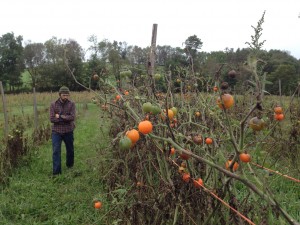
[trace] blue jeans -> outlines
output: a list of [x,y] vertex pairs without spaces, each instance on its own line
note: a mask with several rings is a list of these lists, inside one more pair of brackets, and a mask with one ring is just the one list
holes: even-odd
[[66,133],[62,134],[52,131],[52,144],[53,152],[52,156],[53,162],[53,175],[60,174],[61,172],[61,147],[62,141],[64,141],[66,148],[66,166],[69,168],[73,166],[74,162],[74,137],[73,132]]

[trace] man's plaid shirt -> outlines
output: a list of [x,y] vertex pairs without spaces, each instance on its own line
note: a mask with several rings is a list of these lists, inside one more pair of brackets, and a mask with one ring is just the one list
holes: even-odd
[[[53,123],[52,127],[52,131],[59,133],[67,133],[73,131],[75,128],[74,119],[75,121],[75,104],[74,102],[67,99],[66,102],[62,102],[60,98],[54,102],[51,103],[50,110],[50,119],[51,123]],[[64,115],[64,119],[60,117],[61,118],[57,118],[56,119],[55,114]]]

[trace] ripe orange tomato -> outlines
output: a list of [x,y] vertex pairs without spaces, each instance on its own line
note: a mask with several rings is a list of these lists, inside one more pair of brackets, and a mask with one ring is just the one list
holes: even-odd
[[183,173],[182,178],[184,182],[188,183],[190,180],[190,174],[188,173]]
[[284,118],[284,114],[282,113],[278,113],[280,114],[275,113],[274,115],[274,119],[278,121],[282,121]]
[[205,143],[209,145],[213,143],[213,142],[212,138],[206,138],[205,141]]
[[134,129],[132,129],[126,132],[126,136],[133,142],[131,143],[135,143],[139,140],[140,136],[138,131]]
[[94,204],[94,208],[99,209],[102,207],[102,203],[100,201],[96,201]]
[[274,112],[277,114],[282,114],[283,112],[283,111],[282,107],[278,106],[277,105],[274,109]]
[[[234,172],[238,169],[239,165],[236,161],[233,166],[233,170]],[[231,165],[232,160],[228,160],[225,165],[226,169],[229,169],[230,163]]]
[[218,87],[216,86],[215,85],[213,89],[215,93],[216,92],[218,91]]
[[116,100],[120,100],[121,98],[120,94],[119,96],[118,94],[116,97]]
[[170,155],[174,155],[175,153],[175,148],[173,146],[170,150]]
[[243,162],[247,163],[251,161],[251,155],[247,153],[241,153],[239,156],[240,160]]
[[203,186],[203,180],[200,178],[193,180],[193,183],[196,188],[201,188],[199,187]]
[[[219,97],[218,96],[217,102],[217,106],[218,104],[219,108],[223,109],[227,109],[231,108],[234,104],[234,99],[232,95],[228,94],[223,94],[221,97],[222,98]],[[222,99],[222,100],[220,99],[223,98]]]
[[147,120],[143,120],[145,121],[141,121],[138,126],[139,133],[140,131],[143,134],[147,134],[151,132],[152,132],[153,126],[151,122]]

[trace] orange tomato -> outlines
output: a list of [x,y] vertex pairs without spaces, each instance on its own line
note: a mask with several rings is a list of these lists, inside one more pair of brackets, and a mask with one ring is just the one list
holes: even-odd
[[152,132],[153,126],[151,122],[147,120],[143,120],[145,121],[141,121],[138,126],[139,133],[140,131],[143,134],[147,134],[151,132]]
[[[238,169],[239,165],[236,161],[233,166],[233,171],[236,171]],[[228,160],[225,165],[226,169],[229,169],[230,163],[231,165],[232,160]]]
[[209,145],[213,143],[213,142],[212,138],[206,138],[205,141],[205,143]]
[[170,150],[170,155],[174,155],[176,150],[175,149],[173,146]]
[[274,119],[278,121],[282,121],[284,118],[284,114],[282,113],[278,113],[280,114],[275,113],[274,115]]
[[199,187],[203,186],[203,180],[200,178],[193,180],[193,183],[196,188],[201,188]]
[[183,173],[182,178],[184,182],[188,183],[190,180],[190,174],[188,173]]
[[94,204],[94,208],[99,209],[102,207],[102,203],[100,201],[96,201]]
[[213,89],[215,93],[216,92],[218,91],[218,87],[216,86],[215,85]]
[[[234,104],[234,99],[232,95],[228,94],[223,94],[221,97],[222,98],[219,97],[218,96],[217,102],[217,106],[218,104],[219,108],[223,109],[227,109],[231,108]],[[223,98],[222,99],[222,100],[220,99]]]
[[120,94],[119,96],[118,94],[116,97],[116,100],[120,100],[121,98]]
[[139,140],[140,136],[138,131],[134,129],[133,129],[131,130],[130,130],[126,132],[126,136],[133,142],[131,143],[135,143]]
[[274,112],[277,114],[282,114],[283,112],[283,111],[282,107],[278,106],[277,105],[274,109]]
[[239,156],[240,160],[243,162],[247,163],[251,161],[251,157],[250,154],[246,153],[241,153]]

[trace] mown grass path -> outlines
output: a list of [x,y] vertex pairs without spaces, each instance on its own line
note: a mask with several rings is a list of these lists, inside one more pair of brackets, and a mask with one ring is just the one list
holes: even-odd
[[29,160],[14,171],[7,187],[2,188],[0,195],[0,224],[26,225],[33,224],[61,224],[65,225],[72,224],[102,224],[99,220],[105,212],[93,209],[93,199],[96,198],[103,189],[101,182],[101,173],[99,169],[99,157],[101,157],[100,150],[106,147],[108,142],[107,135],[108,129],[101,129],[100,124],[108,123],[108,120],[99,116],[99,110],[97,106],[93,104],[88,104],[88,110],[81,110],[78,118],[76,122],[75,137],[75,163],[73,169],[67,169],[65,165],[65,147],[63,143],[62,148],[62,174],[56,178],[51,178],[52,170],[52,149],[51,140],[41,146],[33,152]]

